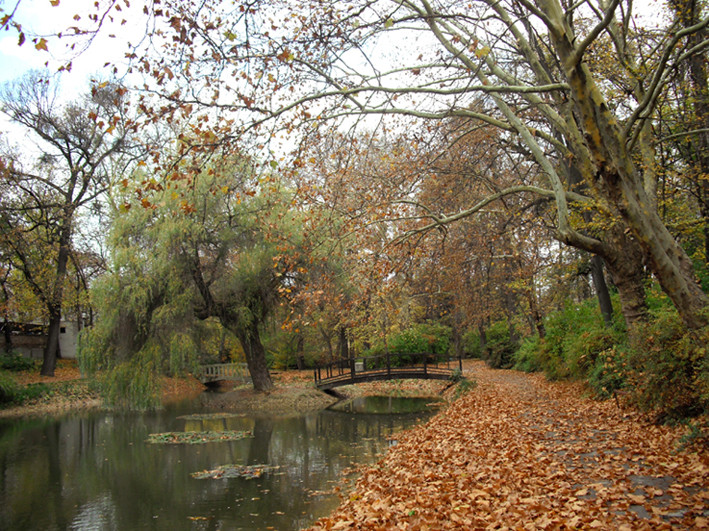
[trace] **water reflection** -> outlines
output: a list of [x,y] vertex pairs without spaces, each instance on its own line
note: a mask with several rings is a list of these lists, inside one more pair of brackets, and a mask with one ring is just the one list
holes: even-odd
[[[277,418],[222,416],[178,418],[195,411],[191,405],[177,409],[147,414],[86,414],[57,421],[40,420],[0,422],[0,529],[177,529],[300,529],[333,509],[340,500],[331,490],[341,483],[341,472],[355,464],[375,462],[387,446],[388,438],[401,428],[410,426],[429,414],[367,414],[329,410],[302,416]],[[188,430],[250,430],[254,437],[243,440],[195,445],[151,445],[144,442],[149,433]],[[274,466],[257,479],[193,479],[191,473],[229,464]]]

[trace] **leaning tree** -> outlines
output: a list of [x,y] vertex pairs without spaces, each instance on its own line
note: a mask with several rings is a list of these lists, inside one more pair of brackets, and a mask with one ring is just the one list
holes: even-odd
[[[165,28],[153,35],[151,46],[164,37],[160,55],[135,49],[135,68],[154,79],[143,103],[146,114],[156,120],[187,113],[204,115],[204,143],[227,142],[255,132],[257,143],[306,130],[311,132],[329,119],[349,128],[406,128],[411,120],[433,121],[459,116],[498,128],[512,148],[538,167],[539,180],[531,184],[523,180],[471,206],[453,212],[422,210],[433,228],[473,215],[492,200],[513,193],[534,194],[552,199],[556,214],[555,237],[562,242],[601,255],[620,291],[626,320],[643,319],[642,280],[636,273],[646,267],[653,273],[689,328],[705,326],[708,300],[695,281],[692,262],[658,215],[655,197],[657,158],[651,133],[658,102],[674,72],[686,62],[703,59],[707,41],[697,40],[709,23],[700,10],[691,20],[681,16],[642,18],[630,1],[480,0],[330,1],[300,4],[284,1],[223,3],[209,0],[197,3],[167,1],[153,14]],[[619,95],[605,73],[622,76],[628,87]],[[613,50],[601,68],[593,56],[602,48]],[[576,220],[592,214],[593,228]],[[301,162],[299,152],[291,162],[296,170]]]

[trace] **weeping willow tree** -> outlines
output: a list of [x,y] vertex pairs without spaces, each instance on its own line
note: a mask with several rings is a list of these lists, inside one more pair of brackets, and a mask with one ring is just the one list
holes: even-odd
[[119,405],[150,407],[158,404],[158,374],[193,367],[197,363],[199,350],[196,339],[202,320],[213,319],[234,334],[242,346],[254,387],[257,391],[267,391],[273,388],[260,335],[260,328],[279,301],[280,293],[290,289],[298,257],[297,215],[288,211],[289,197],[271,178],[267,187],[262,187],[248,162],[231,160],[212,164],[207,168],[161,183],[142,175],[136,175],[133,182],[124,181],[115,196],[117,205],[109,238],[112,268],[92,291],[101,319],[82,337],[79,355],[81,366],[88,374],[101,374],[102,387],[108,402]]

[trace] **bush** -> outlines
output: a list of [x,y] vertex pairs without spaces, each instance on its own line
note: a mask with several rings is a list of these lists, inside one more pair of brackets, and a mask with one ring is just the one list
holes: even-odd
[[447,354],[450,348],[451,328],[437,323],[419,323],[391,337],[388,342],[389,353],[397,355],[396,362],[392,361],[396,365],[405,365],[413,362],[414,359],[404,354],[431,354],[435,356]]
[[661,308],[653,313],[653,320],[640,330],[636,348],[630,352],[628,363],[628,380],[632,391],[631,398],[637,407],[647,411],[655,411],[660,419],[665,420],[677,419],[701,413],[709,409],[709,363],[706,350],[709,343],[709,327],[694,331],[688,331],[673,308]]
[[480,341],[480,336],[478,332],[471,330],[463,334],[463,352],[464,356],[478,359],[483,357],[483,353]]
[[545,321],[546,334],[544,339],[537,338],[526,340],[515,355],[515,368],[528,371],[542,370],[549,380],[566,379],[586,379],[596,368],[596,361],[600,354],[617,345],[624,345],[626,341],[623,325],[615,324],[611,327],[606,327],[595,299],[590,299],[580,304],[567,303],[562,310],[549,314]]
[[519,343],[511,339],[508,325],[506,321],[499,321],[492,324],[487,331],[487,352],[486,359],[489,366],[493,368],[511,368],[514,363],[513,356],[519,345]]
[[35,368],[35,364],[34,360],[22,356],[14,352],[11,352],[0,355],[0,370],[14,371],[18,372],[20,371],[31,370]]
[[539,353],[543,347],[543,341],[537,335],[523,340],[520,347],[514,354],[514,369],[525,372],[535,372],[543,370],[543,367],[540,358]]
[[17,395],[19,388],[13,377],[7,371],[0,371],[0,403],[6,403],[13,402]]
[[414,353],[417,354],[429,353],[434,354],[447,354],[450,348],[451,332],[451,328],[437,323],[420,323],[393,336],[389,341],[389,348],[390,352],[400,354]]
[[[386,346],[391,354],[395,356],[391,360],[392,366],[403,366],[416,361],[421,361],[420,357],[413,359],[405,354],[431,354],[437,358],[448,354],[450,348],[452,331],[449,327],[436,323],[428,322],[426,323],[418,323],[407,329],[392,335],[388,338]],[[376,367],[385,366],[386,362],[383,358],[386,353],[385,343],[378,343],[362,353],[362,357],[377,356],[383,356],[374,363]]]
[[590,372],[587,380],[596,397],[602,399],[606,399],[616,396],[616,392],[626,387],[628,377],[627,362],[628,351],[627,347],[616,347],[614,346],[600,353],[597,357],[593,367]]

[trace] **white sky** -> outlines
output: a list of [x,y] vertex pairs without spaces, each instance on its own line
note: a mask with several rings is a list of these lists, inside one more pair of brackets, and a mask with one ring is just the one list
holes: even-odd
[[[13,28],[0,35],[0,84],[16,79],[29,69],[42,69],[48,60],[49,72],[56,72],[59,67],[73,57],[67,47],[74,41],[68,37],[61,39],[48,39],[49,52],[36,50],[31,35],[49,35],[60,32],[73,25],[89,24],[88,15],[94,12],[94,0],[60,0],[58,7],[53,7],[49,0],[22,0],[14,19],[21,24],[27,36],[27,40],[22,46],[18,46],[18,34]],[[118,62],[122,61],[127,48],[126,42],[131,29],[137,29],[135,25],[129,24],[122,27],[117,24],[111,26],[107,21],[106,31],[102,31],[87,51],[72,59],[72,71],[62,75],[62,89],[70,98],[88,89],[91,77],[95,75],[105,78],[109,76],[109,72],[102,66],[108,61]],[[12,11],[18,0],[0,0],[0,5],[5,13]],[[141,2],[137,1],[131,11],[139,12]],[[83,18],[76,22],[73,17],[78,14]],[[109,38],[108,33],[116,33],[117,38]],[[135,13],[125,13],[127,19]],[[113,11],[118,18],[123,14]]]

